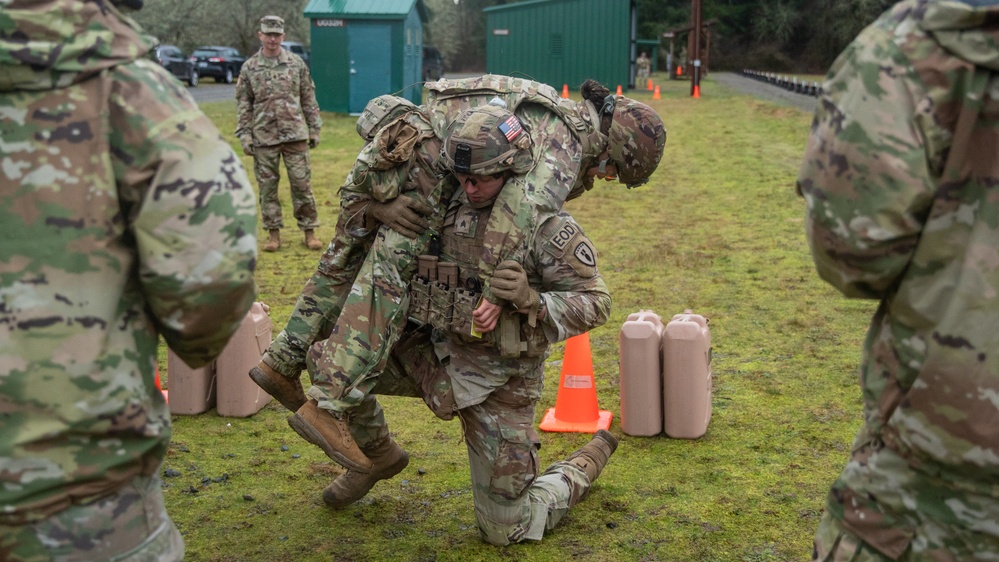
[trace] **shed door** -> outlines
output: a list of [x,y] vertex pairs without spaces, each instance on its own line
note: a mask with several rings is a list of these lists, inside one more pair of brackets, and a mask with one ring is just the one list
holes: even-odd
[[348,45],[350,68],[350,80],[349,113],[361,113],[369,100],[383,94],[390,93],[391,83],[391,71],[392,45],[391,28],[388,24],[373,22],[352,22],[348,29]]

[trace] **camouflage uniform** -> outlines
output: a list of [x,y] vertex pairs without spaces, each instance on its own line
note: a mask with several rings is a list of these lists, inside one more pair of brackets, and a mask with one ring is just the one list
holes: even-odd
[[[373,245],[378,244],[380,255],[386,253],[382,243],[377,242],[376,225],[366,221],[365,209],[370,201],[390,199],[402,194],[427,202],[436,209],[444,209],[442,202],[449,200],[457,186],[438,165],[441,143],[432,130],[425,112],[414,106],[412,110],[394,120],[376,133],[360,152],[341,190],[341,208],[333,238],[320,260],[317,270],[303,288],[287,325],[275,338],[262,360],[287,377],[298,377],[306,367],[306,353],[315,342],[326,340],[336,324],[345,335],[347,330],[357,332],[361,325],[338,321],[349,293],[354,310],[357,306],[353,302],[370,303],[381,314],[365,314],[365,318],[377,318],[384,323],[365,329],[375,338],[384,333],[385,322],[391,324],[399,309],[387,310],[392,306],[373,285],[374,264],[379,263],[379,283],[390,288],[384,296],[390,298],[405,291],[415,265],[414,256],[424,252],[431,235],[440,230],[443,212],[431,218],[431,228],[414,241],[400,235],[393,237],[393,250],[387,253],[402,262],[390,269],[389,264],[369,257]],[[402,136],[413,141],[406,150],[398,150],[396,140]],[[405,310],[403,306],[401,321],[405,324]]]
[[0,518],[0,560],[109,560],[128,555],[149,560],[182,560],[183,542],[165,510],[158,475],[170,437],[170,414],[154,382],[159,335],[191,366],[202,366],[219,354],[254,299],[253,269],[256,255],[256,207],[252,188],[239,159],[176,79],[144,56],[155,43],[108,3],[71,0],[4,0],[0,28],[0,284]]
[[[497,264],[510,257],[543,217],[559,210],[563,202],[591,189],[593,178],[586,175],[587,169],[596,164],[601,153],[610,150],[618,163],[646,159],[658,164],[663,142],[654,160],[633,143],[630,150],[618,148],[616,153],[607,145],[615,138],[620,146],[626,144],[622,131],[613,127],[602,133],[599,113],[592,103],[563,100],[549,85],[501,76],[490,75],[459,81],[440,80],[430,86],[434,94],[424,110],[438,138],[443,138],[447,128],[464,109],[486,104],[504,91],[514,112],[533,139],[533,166],[508,181],[488,219],[478,270],[483,297],[493,301],[488,282]],[[327,339],[317,340],[309,353],[309,369],[314,385],[308,392],[325,409],[340,413],[359,403],[374,381],[369,378],[383,369],[388,350],[406,324],[406,291],[415,269],[413,258],[427,246],[425,238],[415,242],[382,227],[366,263],[342,302],[341,312]],[[523,92],[548,99],[550,103],[515,101]],[[634,110],[632,101],[621,97],[619,111],[626,113]],[[285,376],[297,376],[291,361],[286,361]],[[660,121],[657,130],[645,134],[666,138]],[[390,198],[376,195],[378,200]]]
[[238,120],[236,136],[253,147],[254,169],[259,191],[263,228],[270,231],[282,229],[284,225],[278,193],[280,159],[284,158],[291,189],[294,215],[301,230],[313,230],[319,226],[317,209],[310,181],[309,139],[318,138],[322,123],[315,95],[315,87],[308,69],[302,59],[282,48],[276,58],[265,57],[259,52],[250,57],[242,66],[236,88],[236,97],[238,105]]
[[636,60],[637,77],[641,79],[645,79],[649,78],[651,70],[651,60],[645,52],[642,52]]
[[999,551],[999,369],[999,259],[999,223],[994,188],[999,181],[999,127],[996,123],[999,86],[999,1],[910,0],[896,4],[852,43],[830,69],[797,185],[807,204],[807,233],[819,275],[850,297],[881,299],[866,339],[860,373],[865,422],[854,443],[852,457],[831,490],[815,541],[814,560],[995,560]]
[[[540,292],[546,311],[533,329],[524,314],[505,312],[505,321],[514,322],[529,345],[526,351],[508,357],[493,343],[491,331],[482,338],[471,337],[466,330],[442,330],[411,322],[391,352],[385,371],[374,377],[362,400],[348,411],[352,435],[363,450],[388,438],[388,428],[375,394],[420,396],[441,419],[451,419],[455,413],[462,419],[469,456],[476,517],[482,537],[491,544],[502,545],[528,540],[540,540],[589,489],[590,483],[583,471],[571,462],[555,462],[539,478],[539,440],[534,427],[535,407],[543,388],[544,361],[549,352],[549,344],[590,330],[606,322],[612,300],[597,270],[592,246],[573,219],[564,213],[543,218],[539,227],[527,235],[524,245],[512,257],[525,268],[531,286]],[[462,192],[453,201],[445,220],[440,261],[458,263],[458,286],[473,287],[480,277],[476,264],[492,207],[474,209]]]

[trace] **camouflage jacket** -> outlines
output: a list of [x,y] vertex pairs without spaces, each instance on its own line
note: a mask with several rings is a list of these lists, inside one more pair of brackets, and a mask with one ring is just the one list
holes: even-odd
[[[577,223],[567,213],[551,213],[541,218],[539,226],[524,234],[524,244],[510,257],[524,266],[530,285],[541,294],[546,312],[533,330],[524,321],[526,315],[510,311],[511,316],[519,320],[526,339],[540,341],[539,353],[505,358],[491,338],[498,335],[495,330],[482,339],[450,331],[434,331],[438,358],[449,357],[446,366],[453,385],[458,408],[464,408],[481,402],[494,390],[516,376],[535,378],[543,375],[543,365],[551,343],[562,341],[601,326],[607,321],[611,308],[611,296],[597,268],[596,251]],[[488,214],[495,211],[497,206],[475,209],[469,205],[464,193],[459,190],[453,201],[444,224],[441,262],[458,262],[460,269],[464,269],[463,261],[478,254],[477,249],[455,238],[481,237],[486,228]],[[474,270],[460,272],[459,278],[481,278],[481,271],[476,274]]]
[[0,208],[0,483],[0,524],[19,524],[104,496],[137,475],[153,475],[164,458],[170,434],[170,414],[154,383],[159,336],[191,366],[203,365],[219,354],[255,297],[253,271],[256,255],[256,199],[241,162],[179,82],[145,56],[153,42],[108,3],[71,0],[0,0]]
[[807,235],[820,276],[850,297],[881,299],[867,336],[860,373],[866,424],[858,442],[885,443],[925,474],[960,482],[969,489],[996,498],[999,474],[999,213],[994,186],[999,182],[999,129],[995,117],[999,112],[999,3],[994,0],[910,0],[899,3],[859,35],[834,64],[826,80],[797,184],[807,204]]
[[248,59],[242,66],[236,88],[238,110],[237,137],[251,136],[253,146],[272,146],[283,143],[306,140],[319,134],[322,123],[315,95],[315,87],[308,69],[302,59],[282,48],[277,58],[264,57],[259,51]]
[[[427,85],[428,90],[435,94],[427,105],[435,129],[442,139],[448,124],[466,108],[486,104],[495,96],[494,92],[511,92],[502,97],[531,135],[534,146],[536,165],[529,172],[514,177],[500,193],[496,210],[489,218],[489,226],[484,243],[480,271],[484,283],[483,292],[493,301],[487,284],[496,265],[509,258],[521,242],[525,234],[534,230],[542,218],[560,210],[565,201],[580,195],[594,185],[587,172],[607,146],[607,136],[599,131],[599,119],[592,103],[561,99],[554,89],[544,84],[498,75],[486,75],[481,77],[461,80],[440,80]],[[525,93],[530,95],[525,102],[515,103]]]

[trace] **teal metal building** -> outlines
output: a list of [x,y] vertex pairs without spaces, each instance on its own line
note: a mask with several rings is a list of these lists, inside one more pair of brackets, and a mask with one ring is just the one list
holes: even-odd
[[486,8],[486,66],[489,73],[519,76],[543,82],[558,88],[565,84],[574,90],[587,78],[596,79],[614,91],[618,85],[627,88],[634,88],[636,49],[637,14],[635,0],[535,0]]
[[419,104],[422,96],[422,59],[423,25],[428,19],[423,0],[309,0],[303,15],[310,20],[311,48],[311,69],[319,105],[323,111],[359,114],[369,100],[383,94],[394,93]]

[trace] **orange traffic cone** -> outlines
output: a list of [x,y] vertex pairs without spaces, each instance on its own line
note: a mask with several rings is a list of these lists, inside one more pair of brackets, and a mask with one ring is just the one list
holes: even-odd
[[168,391],[162,389],[159,370],[157,365],[155,369],[155,386],[162,394],[166,403],[168,400]]
[[652,91],[653,89],[653,82],[651,78],[647,80],[647,90]]
[[611,411],[598,410],[594,379],[590,343],[588,333],[584,333],[571,338],[566,342],[559,387],[555,407],[547,410],[539,426],[541,430],[553,432],[569,432],[594,433],[600,429],[609,429],[613,415]]
[[681,76],[683,75],[682,66],[679,66],[678,64],[676,74],[677,76]]
[[653,99],[653,100],[657,100],[661,99],[660,89],[660,85],[656,85],[654,90]]
[[696,99],[700,98],[700,94],[699,85],[695,85],[694,88],[693,94],[693,98]]
[[621,96],[622,94],[622,89],[621,85],[618,85],[617,87],[616,94],[617,96]]
[[563,87],[561,97],[565,99],[566,99],[570,98],[567,84],[564,84]]

